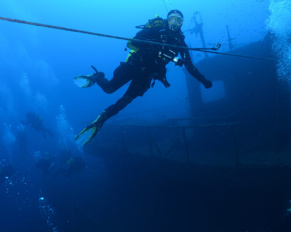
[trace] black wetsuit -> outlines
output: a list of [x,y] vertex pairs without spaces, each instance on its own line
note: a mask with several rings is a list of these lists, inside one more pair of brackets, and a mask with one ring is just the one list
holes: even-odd
[[[97,78],[97,84],[107,93],[113,93],[131,80],[129,87],[122,98],[105,110],[106,119],[116,114],[126,106],[134,99],[139,96],[141,96],[150,88],[152,80],[156,78],[162,81],[166,81],[166,65],[176,57],[177,57],[179,53],[188,72],[199,81],[207,80],[204,77],[192,63],[188,49],[181,49],[158,45],[154,45],[147,43],[132,41],[131,44],[139,49],[137,52],[132,54],[126,62],[121,62],[120,66],[118,66],[114,72],[113,78],[109,81],[104,76]],[[184,40],[184,36],[180,30],[176,32],[164,27],[157,28],[145,28],[136,34],[135,39],[148,40],[161,43],[165,43],[185,47],[187,46]]]

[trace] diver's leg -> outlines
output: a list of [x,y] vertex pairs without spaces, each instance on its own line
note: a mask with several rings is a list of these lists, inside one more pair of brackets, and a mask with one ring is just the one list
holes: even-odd
[[139,96],[143,96],[143,95],[150,87],[151,79],[147,78],[145,78],[141,80],[133,80],[130,85],[123,97],[120,99],[114,104],[110,106],[102,112],[99,116],[96,121],[97,124],[98,122],[98,130],[101,129],[101,128],[105,121],[106,121],[113,116],[123,109],[129,104],[133,101],[132,100]]
[[127,106],[134,98],[128,96],[124,96],[120,99],[114,104],[105,109],[98,117],[94,122],[93,122],[98,132],[106,121],[110,118],[115,115],[121,110]]
[[104,75],[97,75],[96,79],[95,80],[98,85],[102,88],[105,93],[109,93],[109,94],[114,92],[130,81],[132,78],[132,71],[131,66],[124,62],[123,62],[115,69],[114,74],[111,80],[106,79]]
[[115,115],[121,110],[127,106],[130,102],[138,96],[142,96],[150,87],[151,79],[149,78],[138,78],[142,80],[138,80],[140,81],[133,80],[130,85],[128,89],[122,98],[118,100],[115,104],[110,106],[101,113],[94,122],[93,122],[87,127],[80,132],[75,139],[75,141],[81,142],[84,147],[98,132],[102,127],[105,122],[106,121],[114,115]]
[[45,128],[44,129],[45,133],[49,134],[51,137],[54,137],[54,133],[52,133],[49,129]]

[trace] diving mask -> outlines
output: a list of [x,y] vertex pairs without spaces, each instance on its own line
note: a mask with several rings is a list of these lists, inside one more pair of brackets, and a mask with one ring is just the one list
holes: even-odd
[[176,28],[180,28],[182,26],[183,22],[183,18],[181,17],[182,16],[176,13],[172,13],[174,14],[170,14],[167,19],[168,21],[169,27],[174,29]]

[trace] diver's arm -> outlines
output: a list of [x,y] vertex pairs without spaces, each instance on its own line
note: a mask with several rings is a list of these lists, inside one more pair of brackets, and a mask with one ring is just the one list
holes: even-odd
[[30,125],[28,124],[32,123],[27,120],[26,122],[21,120],[20,119],[20,123],[24,125]]
[[[192,62],[190,55],[189,50],[185,49],[183,49],[180,53],[184,63],[185,67],[189,73],[204,85],[207,89],[212,87],[212,85],[211,81],[207,80],[194,65]],[[187,47],[187,45],[184,41],[182,47]]]

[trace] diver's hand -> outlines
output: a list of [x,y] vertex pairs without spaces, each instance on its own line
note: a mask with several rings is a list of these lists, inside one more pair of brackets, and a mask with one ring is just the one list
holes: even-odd
[[[154,80],[158,80],[167,88],[169,88],[170,87],[170,83],[168,82],[165,74],[155,73],[151,76]],[[152,86],[153,88],[153,85]]]
[[201,82],[204,86],[207,90],[208,89],[212,87],[213,86],[212,82],[208,80],[205,78],[204,77],[202,81],[201,79]]

